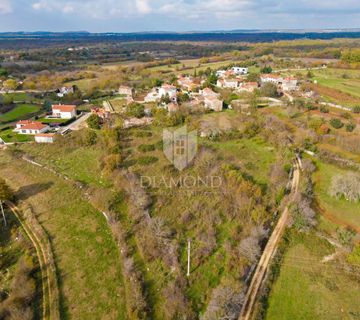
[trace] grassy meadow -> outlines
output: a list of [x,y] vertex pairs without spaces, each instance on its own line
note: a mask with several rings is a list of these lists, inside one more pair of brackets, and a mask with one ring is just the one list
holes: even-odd
[[6,113],[2,114],[0,114],[0,123],[4,123],[13,122],[21,119],[25,119],[40,111],[41,110],[41,106],[40,105],[28,104],[17,104],[13,109]]
[[72,184],[48,172],[44,173],[43,169],[27,164],[20,160],[15,160],[3,153],[0,159],[0,173],[16,191],[20,200],[24,200],[31,205],[40,222],[45,229],[51,239],[58,271],[61,294],[61,319],[125,319],[125,304],[123,290],[123,283],[118,251],[106,221],[102,214],[93,208],[74,187]]
[[358,274],[351,270],[347,271],[343,266],[342,261],[333,260],[324,262],[324,258],[335,253],[334,248],[325,240],[320,238],[313,234],[299,234],[292,232],[288,237],[289,242],[282,261],[277,280],[275,282],[270,293],[265,320],[305,320],[309,319],[326,320],[349,319],[357,319],[360,314],[360,306],[358,302],[358,293],[360,289],[360,284]]

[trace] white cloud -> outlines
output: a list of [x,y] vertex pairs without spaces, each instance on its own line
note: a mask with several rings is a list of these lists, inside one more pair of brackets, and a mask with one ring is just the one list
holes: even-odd
[[136,7],[139,13],[142,14],[147,14],[151,13],[152,9],[148,1],[149,0],[136,0]]
[[12,4],[11,4],[10,0],[0,0],[0,14],[5,14],[13,12]]
[[[32,0],[32,8],[37,11],[46,11],[60,13],[64,15],[72,15],[84,19],[114,20],[118,18],[129,19],[129,22],[147,16],[146,20],[151,26],[140,27],[145,30],[149,28],[162,29],[166,19],[169,26],[173,23],[172,29],[184,30],[189,28],[196,29],[196,26],[210,26],[210,28],[252,28],[256,27],[277,28],[282,26],[287,27],[306,27],[305,22],[310,26],[315,25],[322,19],[328,25],[332,23],[335,16],[339,21],[346,21],[346,25],[350,25],[350,21],[358,21],[356,15],[360,15],[360,0],[352,0],[333,1],[325,0],[299,0],[295,1],[283,0]],[[0,13],[8,10],[10,0],[0,0]],[[354,27],[360,27],[355,22]]]

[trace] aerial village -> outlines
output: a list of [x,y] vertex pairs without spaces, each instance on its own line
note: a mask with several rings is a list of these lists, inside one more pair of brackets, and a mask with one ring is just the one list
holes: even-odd
[[[262,97],[259,101],[280,105],[284,102],[279,98],[293,100],[293,94],[297,92],[299,87],[298,80],[291,76],[282,76],[276,73],[261,73],[255,80],[251,78],[248,68],[235,66],[227,69],[221,69],[214,72],[208,77],[200,76],[181,75],[172,83],[165,83],[153,88],[147,93],[140,95],[131,87],[122,84],[115,94],[122,103],[122,108],[114,108],[112,101],[104,100],[102,104],[96,105],[91,104],[90,110],[84,110],[77,105],[55,104],[51,105],[51,109],[41,118],[22,119],[14,124],[13,132],[20,135],[33,136],[33,138],[23,142],[53,143],[57,135],[65,135],[69,132],[88,126],[89,118],[96,117],[99,124],[104,124],[115,115],[122,115],[124,128],[147,125],[153,123],[153,114],[154,108],[173,114],[185,109],[191,112],[220,112],[226,109],[240,108],[242,112],[249,112],[250,105],[247,99],[234,99],[228,105],[220,95],[221,90],[230,90],[234,95],[245,93],[252,95],[269,85],[276,90],[276,99],[272,97]],[[74,93],[74,86],[58,88],[56,94],[59,99]],[[126,112],[127,106],[140,106],[144,109],[142,113],[129,116]],[[81,103],[90,103],[87,99]],[[7,144],[1,139],[0,143]]]

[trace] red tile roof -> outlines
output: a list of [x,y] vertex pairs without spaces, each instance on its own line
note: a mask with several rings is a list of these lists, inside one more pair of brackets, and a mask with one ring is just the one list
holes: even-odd
[[48,126],[39,122],[33,122],[28,124],[27,124],[22,127],[21,130],[41,130],[47,127]]
[[36,134],[35,137],[53,137],[56,135],[53,133],[42,133],[40,134]]
[[30,124],[35,122],[32,120],[21,120],[17,122],[17,125],[25,125]]
[[76,106],[74,105],[52,105],[52,110],[59,110],[61,112],[71,112],[75,110],[76,110]]

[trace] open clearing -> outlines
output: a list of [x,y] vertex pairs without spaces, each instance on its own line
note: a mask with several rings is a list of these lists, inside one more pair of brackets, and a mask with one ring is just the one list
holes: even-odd
[[341,169],[333,165],[323,163],[319,161],[317,162],[318,170],[314,175],[315,189],[317,197],[318,202],[320,206],[325,212],[350,225],[354,225],[356,228],[360,227],[360,208],[359,203],[351,202],[347,201],[344,199],[338,199],[334,197],[330,196],[329,191],[331,184],[332,178],[337,175],[343,175],[347,173],[352,173],[348,170]]
[[51,239],[60,280],[61,298],[61,319],[125,319],[125,303],[122,278],[120,267],[119,254],[106,221],[103,216],[83,199],[79,191],[71,184],[35,166],[28,164],[21,160],[15,160],[3,152],[0,158],[0,173],[18,193],[20,199],[29,203]]
[[41,109],[41,106],[32,104],[18,104],[10,111],[4,114],[0,114],[0,123],[5,123],[19,120],[27,116],[37,112]]
[[324,257],[334,253],[334,249],[325,241],[313,235],[299,234],[293,232],[289,237],[289,244],[282,263],[279,275],[270,293],[266,320],[305,320],[309,319],[326,320],[349,319],[358,319],[360,312],[360,306],[358,302],[358,295],[360,288],[360,284],[358,276],[355,272],[345,271],[341,262],[334,261],[322,262]]

